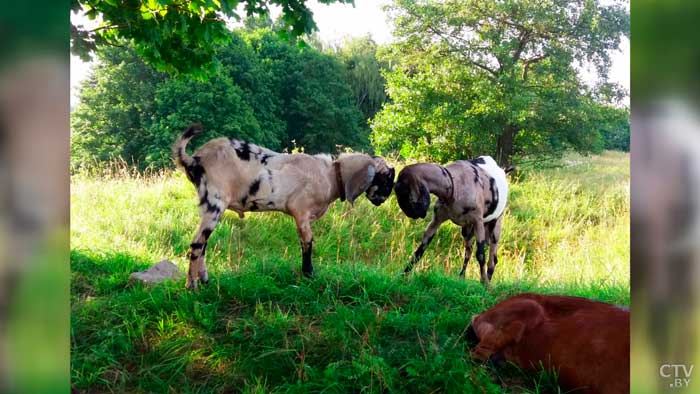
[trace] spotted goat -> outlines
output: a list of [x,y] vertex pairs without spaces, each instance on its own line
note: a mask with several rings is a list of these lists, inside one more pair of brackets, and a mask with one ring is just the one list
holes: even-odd
[[288,154],[280,153],[237,139],[219,138],[211,140],[201,147],[190,157],[186,152],[186,145],[194,136],[202,131],[202,125],[192,124],[173,145],[173,158],[197,189],[201,221],[189,251],[189,268],[186,283],[187,288],[196,288],[198,281],[207,284],[208,274],[204,259],[209,237],[220,220],[224,209],[236,211],[241,219],[246,211],[280,211],[286,213],[294,218],[302,249],[302,273],[306,276],[313,276],[313,270],[311,258],[313,243],[311,224],[325,213],[331,203],[340,198],[353,204],[358,196],[365,191],[367,198],[377,207],[386,200],[392,191],[395,171],[383,158],[357,153],[340,155],[335,161],[329,155]]
[[[489,156],[482,156],[472,160],[460,160],[446,166],[430,163],[420,163],[406,166],[399,174],[394,188],[400,208],[410,219],[425,218],[431,202],[430,194],[436,195],[438,199],[434,207],[434,215],[423,235],[422,242],[414,253],[404,271],[407,275],[421,258],[442,223],[449,219],[460,226],[464,242],[465,254],[460,277],[464,277],[467,265],[472,252],[472,238],[476,233],[477,247],[476,256],[480,266],[481,282],[485,285],[489,284],[497,263],[497,253],[502,225],[502,215],[505,209],[508,195],[508,184],[505,176],[515,168],[511,167],[504,170],[497,165],[494,159]],[[488,270],[486,266],[485,248],[488,239],[489,245]]]

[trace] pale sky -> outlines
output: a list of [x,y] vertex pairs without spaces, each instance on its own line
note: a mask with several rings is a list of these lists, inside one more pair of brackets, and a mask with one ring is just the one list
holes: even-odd
[[[386,16],[382,10],[382,6],[391,2],[391,0],[355,0],[355,6],[340,4],[325,5],[313,0],[307,3],[314,14],[314,19],[319,29],[318,33],[323,41],[330,43],[339,43],[346,37],[355,37],[369,35],[379,44],[384,44],[392,41],[391,27],[387,23]],[[622,47],[622,51],[613,53],[613,63],[609,75],[610,80],[620,84],[629,91],[630,62],[629,57],[630,49],[629,40],[625,38]],[[79,58],[71,55],[71,106],[76,105],[79,100],[77,96],[79,83],[88,76],[91,64],[82,62]],[[92,22],[74,14],[70,16],[74,23],[85,24]],[[596,78],[593,73],[583,70],[583,78],[587,81],[592,81]],[[272,9],[271,13],[274,18],[279,14],[279,10]]]

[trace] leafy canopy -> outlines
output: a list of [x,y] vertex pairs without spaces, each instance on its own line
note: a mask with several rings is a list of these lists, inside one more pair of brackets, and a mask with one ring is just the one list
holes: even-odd
[[[286,37],[296,37],[313,32],[317,28],[313,20],[312,13],[303,0],[71,0],[71,11],[77,12],[83,11],[88,18],[94,20],[100,17],[101,25],[95,29],[89,30],[81,26],[71,25],[71,48],[73,53],[88,61],[97,48],[107,45],[122,45],[122,39],[131,42],[139,56],[160,71],[185,73],[201,77],[215,73],[214,57],[217,47],[228,42],[231,37],[225,23],[227,19],[241,20],[240,7],[247,16],[269,16],[269,6],[280,6],[282,10],[282,35]],[[353,0],[318,0],[322,4],[341,3],[354,4]]]
[[270,28],[230,32],[229,43],[215,52],[222,65],[209,79],[201,80],[185,75],[172,75],[160,72],[142,61],[133,47],[106,47],[98,51],[101,61],[90,78],[83,83],[80,103],[72,115],[72,170],[119,158],[142,169],[148,166],[158,168],[170,166],[170,145],[188,123],[196,121],[203,123],[206,133],[191,145],[219,136],[243,139],[275,150],[292,149],[296,145],[304,147],[307,152],[336,152],[339,146],[360,149],[368,149],[368,128],[348,82],[343,64],[334,57],[311,48],[300,48],[280,38]]
[[378,61],[377,56],[378,45],[368,36],[355,38],[347,39],[340,46],[336,47],[333,53],[342,61],[346,68],[349,83],[356,99],[356,104],[362,111],[366,119],[371,119],[380,110],[382,105],[387,99],[385,88],[386,82],[382,72],[389,68],[387,64]]
[[[447,0],[438,2],[426,0],[396,0],[388,8],[397,41],[381,53],[382,60],[395,66],[386,74],[388,95],[392,99],[373,120],[372,142],[381,150],[398,150],[405,157],[426,156],[441,160],[449,160],[491,153],[502,164],[510,162],[513,156],[548,154],[572,148],[582,152],[602,148],[602,136],[597,127],[601,112],[598,106],[618,104],[614,101],[624,94],[620,88],[607,82],[607,71],[611,65],[610,52],[619,48],[622,37],[629,34],[629,15],[621,2],[603,6],[598,0]],[[582,81],[578,70],[581,65],[591,65],[598,71],[599,83],[591,88]]]

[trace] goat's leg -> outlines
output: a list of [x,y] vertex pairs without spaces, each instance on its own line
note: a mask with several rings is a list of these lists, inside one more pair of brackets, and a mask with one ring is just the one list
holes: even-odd
[[307,277],[313,277],[313,269],[311,257],[312,257],[313,241],[313,237],[310,220],[306,217],[302,216],[294,216],[301,245],[302,253],[302,274]]
[[220,220],[221,211],[217,210],[200,210],[201,221],[198,229],[193,241],[190,245],[189,259],[190,259],[186,283],[186,287],[190,289],[196,289],[198,280],[204,284],[208,284],[208,274],[205,262],[204,260],[205,256],[208,238]]
[[496,266],[498,262],[497,255],[501,231],[502,225],[502,217],[496,220],[495,222],[489,223],[489,251],[488,270],[487,272],[489,281],[491,280]]
[[464,246],[465,250],[463,263],[462,268],[458,276],[463,279],[465,277],[465,273],[472,251],[472,240],[474,232],[474,225],[469,224],[462,227],[461,231],[463,238]]
[[432,240],[436,232],[440,226],[447,218],[443,211],[439,209],[435,209],[434,216],[425,231],[423,235],[421,243],[412,256],[408,264],[404,270],[404,274],[410,273],[413,267],[421,258],[425,250]]
[[489,282],[488,275],[486,269],[486,260],[485,251],[486,241],[484,224],[482,219],[478,218],[475,223],[476,238],[477,242],[476,258],[479,263],[480,267],[480,273],[481,281],[485,286],[489,286]]

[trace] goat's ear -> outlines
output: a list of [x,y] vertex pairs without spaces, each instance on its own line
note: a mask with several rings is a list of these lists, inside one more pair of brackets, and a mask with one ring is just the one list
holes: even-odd
[[374,165],[370,163],[361,167],[359,170],[352,174],[347,174],[349,175],[344,181],[345,194],[348,201],[349,201],[352,205],[357,197],[368,189],[375,175],[376,170]]

